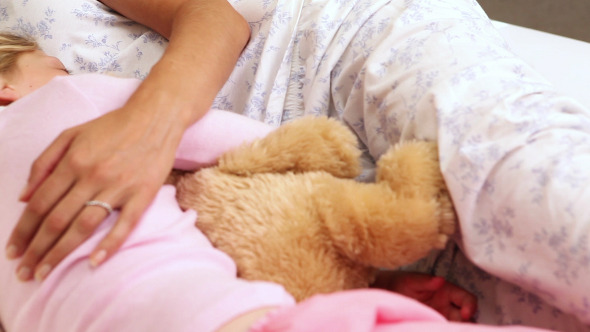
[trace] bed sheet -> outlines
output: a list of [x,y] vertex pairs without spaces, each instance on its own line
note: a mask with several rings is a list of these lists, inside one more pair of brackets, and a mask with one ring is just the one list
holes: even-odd
[[[479,317],[480,322],[503,324],[516,323],[547,327],[563,331],[589,330],[585,324],[590,322],[590,290],[583,276],[590,272],[590,245],[587,238],[588,226],[583,204],[573,199],[587,194],[576,184],[589,180],[585,172],[576,166],[589,161],[574,156],[587,156],[588,109],[574,99],[568,97],[513,52],[520,44],[509,45],[501,27],[500,34],[474,0],[280,0],[274,1],[230,0],[234,7],[246,17],[252,29],[251,39],[230,78],[215,100],[214,107],[240,113],[275,126],[306,114],[340,117],[357,133],[365,149],[364,181],[372,177],[372,161],[396,141],[410,139],[439,140],[442,169],[461,218],[461,237],[446,250],[417,264],[421,269],[446,276],[477,294],[482,304]],[[121,17],[96,1],[74,0],[48,3],[42,0],[10,1],[0,3],[0,28],[33,35],[48,53],[58,56],[72,72],[107,72],[121,76],[143,78],[161,55],[167,41],[148,29]],[[540,156],[554,160],[548,169],[526,164]],[[570,193],[571,200],[556,199],[545,195],[550,190]],[[551,176],[559,176],[563,188],[547,188]],[[544,216],[554,214],[565,223],[553,224]],[[530,151],[525,147],[546,142],[550,144]],[[525,174],[509,171],[526,167],[531,171]],[[551,126],[563,127],[565,132],[547,131]],[[528,183],[532,186],[517,186],[518,196],[514,188],[518,183]],[[550,137],[536,135],[545,132],[556,133]],[[547,162],[537,159],[539,166]]]

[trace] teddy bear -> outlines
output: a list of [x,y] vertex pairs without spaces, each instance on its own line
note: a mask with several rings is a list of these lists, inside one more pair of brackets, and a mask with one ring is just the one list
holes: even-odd
[[392,147],[378,160],[375,183],[363,183],[354,179],[360,174],[360,152],[356,137],[350,129],[337,120],[319,117],[309,117],[296,120],[280,127],[263,138],[242,145],[223,154],[216,165],[179,176],[176,180],[177,198],[182,209],[195,209],[199,215],[196,225],[209,239],[214,246],[228,254],[236,263],[239,277],[250,280],[264,280],[279,283],[299,301],[316,294],[368,287],[374,281],[377,269],[395,269],[426,256],[434,249],[442,249],[455,230],[456,217],[439,168],[436,144],[431,142],[405,142]]

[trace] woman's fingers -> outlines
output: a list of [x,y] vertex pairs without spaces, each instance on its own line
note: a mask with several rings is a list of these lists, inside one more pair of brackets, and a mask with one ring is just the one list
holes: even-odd
[[[65,257],[93,234],[93,233],[110,213],[107,209],[99,205],[86,205],[82,202],[79,212],[72,223],[58,241],[47,247],[47,251],[40,261],[35,263],[35,279],[40,281],[45,279],[57,264],[62,261]],[[50,237],[41,235],[46,231],[40,228],[39,232],[40,238],[46,239]],[[93,201],[107,202],[108,198],[100,198]],[[23,256],[23,265],[25,260]],[[31,246],[33,248],[34,242]]]
[[[58,197],[57,203],[49,212],[42,215],[35,215],[33,219],[24,219],[31,216],[26,213],[22,216],[23,224],[33,221],[40,226],[35,229],[34,236],[27,246],[17,270],[17,274],[20,279],[24,281],[29,280],[39,261],[42,260],[70,227],[71,220],[74,220],[81,210],[87,197],[92,197],[92,189],[84,186],[77,186],[76,190],[71,190],[63,197]],[[33,205],[38,196],[44,194],[43,189],[51,183],[53,179],[49,178],[35,195],[29,205]],[[92,229],[87,230],[88,235],[93,231],[92,227],[88,227]],[[101,219],[96,222],[97,225]],[[105,218],[103,213],[102,218]]]
[[90,236],[107,215],[106,210],[99,205],[85,206],[86,201],[101,200],[122,211],[112,231],[92,255],[93,262],[97,265],[112,255],[126,239],[166,178],[172,167],[174,155],[181,135],[168,136],[170,128],[157,119],[146,123],[131,121],[125,111],[114,111],[63,133],[39,158],[31,173],[30,180],[22,198],[30,199],[25,210],[12,234],[7,247],[7,254],[13,258],[23,255],[18,275],[24,280],[30,280],[34,274],[42,280],[64,258]]
[[[34,237],[45,218],[59,201],[68,191],[74,181],[74,179],[71,174],[56,171],[38,188],[28,204],[12,232],[7,245],[7,255],[10,258],[16,258],[24,254],[25,251]],[[52,219],[54,224],[59,222],[57,215],[56,218]]]
[[13,259],[23,255],[45,217],[50,212],[60,199],[64,196],[75,181],[75,174],[62,167],[56,169],[56,165],[61,161],[71,142],[73,136],[74,130],[68,130],[60,135],[37,159],[32,166],[28,181],[19,198],[22,201],[29,201],[24,211],[12,232],[6,247],[6,254],[8,258]]
[[120,212],[119,218],[111,230],[103,240],[99,243],[90,256],[90,264],[93,266],[98,266],[113,255],[123,244],[134,229],[141,216],[153,198],[148,195],[144,195],[138,197],[126,204],[124,208]]
[[23,189],[19,197],[21,201],[25,202],[29,201],[31,197],[36,190],[53,171],[66,152],[75,134],[73,130],[63,132],[39,157],[38,157],[31,167],[30,174],[26,185]]
[[[112,204],[106,202],[114,200],[113,196],[105,195],[91,201],[107,203],[105,205],[101,204],[83,205],[82,209],[64,234],[55,244],[43,243],[37,245],[34,240],[30,247],[47,247],[47,252],[43,257],[42,261],[37,262],[34,272],[35,279],[44,280],[58,263],[63,260],[66,256],[92,235],[92,234],[110,213],[107,207]],[[134,229],[145,209],[152,199],[150,195],[145,193],[125,205],[125,209],[121,211],[113,228],[95,249],[90,257],[90,264],[97,267],[119,249]],[[39,237],[45,241],[49,238],[42,226],[38,233]],[[24,265],[27,258],[25,254],[22,265]]]

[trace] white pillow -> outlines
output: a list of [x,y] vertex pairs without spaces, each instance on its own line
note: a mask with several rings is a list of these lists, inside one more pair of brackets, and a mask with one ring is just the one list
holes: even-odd
[[108,72],[118,76],[144,78],[154,63],[160,58],[167,43],[163,37],[142,25],[135,23],[113,11],[98,1],[88,0],[61,0],[57,1],[37,0],[5,0],[0,5],[0,30],[3,31],[29,35],[36,39],[45,52],[59,58],[72,73],[91,72]]

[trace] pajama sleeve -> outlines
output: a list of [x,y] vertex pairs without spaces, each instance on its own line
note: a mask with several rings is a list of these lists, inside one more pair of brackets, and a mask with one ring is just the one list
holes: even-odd
[[[415,1],[401,12],[387,7],[365,25],[352,45],[373,45],[372,54],[359,58],[353,47],[344,53],[341,62],[347,64],[333,80],[335,103],[342,106],[343,119],[355,130],[375,160],[392,145],[400,141],[416,139],[438,141],[442,171],[459,217],[460,235],[457,242],[471,262],[487,272],[535,294],[564,312],[575,315],[584,323],[590,323],[590,287],[586,277],[590,272],[590,216],[586,205],[590,198],[590,170],[590,112],[570,97],[562,95],[532,68],[512,53],[481,9],[470,1]],[[399,19],[380,33],[368,34],[377,30],[381,21],[396,15]]]
[[244,143],[264,136],[272,130],[270,126],[237,114],[225,111],[217,110],[211,110],[206,114],[186,131],[178,148],[174,167],[178,169],[191,170],[214,164],[219,156],[225,152]]

